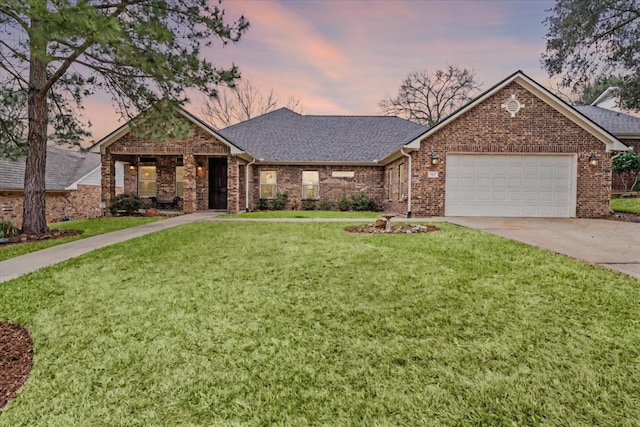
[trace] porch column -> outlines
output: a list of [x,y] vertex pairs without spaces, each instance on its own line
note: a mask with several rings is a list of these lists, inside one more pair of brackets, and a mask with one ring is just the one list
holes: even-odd
[[194,213],[197,209],[197,197],[196,190],[197,192],[196,179],[196,165],[195,156],[190,153],[183,155],[184,176],[183,179],[183,209],[185,213]]
[[237,156],[229,156],[227,164],[228,168],[227,173],[227,207],[228,213],[239,213],[239,199],[240,195],[239,168]]
[[111,216],[109,209],[110,203],[113,198],[115,198],[115,190],[116,182],[115,175],[115,162],[111,154],[107,152],[108,153],[101,154],[101,200],[105,205],[104,211],[106,216]]

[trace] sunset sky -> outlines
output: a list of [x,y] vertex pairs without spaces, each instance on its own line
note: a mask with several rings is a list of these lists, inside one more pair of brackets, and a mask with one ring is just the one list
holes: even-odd
[[[377,104],[387,95],[395,95],[402,80],[411,71],[425,69],[431,71],[452,65],[474,69],[484,90],[519,69],[548,88],[551,83],[541,66],[540,57],[544,51],[546,27],[543,22],[554,2],[545,0],[465,1],[461,0],[439,1],[414,0],[404,1],[326,0],[287,1],[279,0],[227,0],[222,3],[227,19],[234,20],[243,13],[252,25],[239,43],[223,47],[219,44],[206,51],[206,55],[218,66],[238,65],[243,76],[265,92],[272,88],[283,102],[290,96],[295,96],[303,105],[305,114],[366,115],[382,114]],[[108,99],[93,98],[86,103],[86,114],[93,124],[93,138],[99,139],[121,125]],[[202,99],[195,95],[187,109],[200,117]]]

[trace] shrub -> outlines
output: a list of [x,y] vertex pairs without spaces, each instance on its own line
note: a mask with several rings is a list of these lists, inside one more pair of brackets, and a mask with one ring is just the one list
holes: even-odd
[[12,222],[8,220],[3,219],[1,220],[0,221],[0,238],[5,238],[14,237],[18,235],[20,231]]
[[257,208],[262,211],[271,210],[273,210],[273,203],[271,200],[267,199],[259,199]]
[[128,215],[138,211],[142,206],[142,201],[138,195],[131,193],[122,193],[114,198],[111,202],[109,208],[112,215],[115,215],[121,213]]
[[288,193],[286,192],[282,193],[278,192],[277,191],[275,199],[273,201],[273,209],[276,210],[283,210],[286,208],[288,200]]
[[302,204],[301,206],[303,210],[316,210],[317,208],[317,204],[316,200],[302,200]]
[[351,199],[350,201],[344,193],[338,200],[338,209],[341,211],[349,211],[351,208],[352,204],[351,203]]
[[323,199],[319,201],[318,208],[321,210],[325,211],[329,211],[333,209],[335,205],[333,201],[329,199]]
[[378,211],[382,210],[381,205],[376,199],[372,197],[368,197],[364,191],[360,191],[360,192],[351,196],[352,202],[351,206],[353,210],[358,211]]

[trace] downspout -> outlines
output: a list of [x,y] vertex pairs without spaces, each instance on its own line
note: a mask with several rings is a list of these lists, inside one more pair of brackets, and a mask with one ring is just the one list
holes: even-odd
[[408,199],[407,210],[407,218],[412,218],[412,159],[410,154],[404,152],[404,147],[401,147],[400,153],[404,156],[408,158],[408,162],[407,169],[408,173],[407,186],[407,195]]
[[253,158],[251,162],[246,165],[245,172],[245,192],[246,201],[245,208],[246,212],[250,211],[249,207],[250,197],[249,173],[249,167],[255,163],[257,158]]

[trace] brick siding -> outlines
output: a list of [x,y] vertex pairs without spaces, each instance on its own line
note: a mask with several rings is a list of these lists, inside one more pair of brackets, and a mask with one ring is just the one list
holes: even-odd
[[[212,157],[228,157],[228,182],[227,203],[229,213],[236,213],[240,208],[239,179],[238,168],[239,160],[230,154],[230,148],[225,144],[194,124],[194,133],[187,138],[164,141],[139,140],[128,134],[107,147],[102,157],[102,200],[108,205],[114,195],[113,184],[113,163],[117,160],[130,164],[135,164],[137,156],[152,157],[156,158],[157,178],[157,200],[172,200],[176,194],[176,182],[175,171],[177,158],[182,156],[184,169],[183,194],[183,209],[185,213],[208,209],[208,177],[207,158]],[[137,193],[137,168],[130,170],[125,166],[125,189],[129,192]],[[202,165],[203,169],[198,172],[197,165]]]
[[[599,218],[608,215],[611,184],[611,158],[605,151],[605,144],[600,141],[518,84],[513,82],[457,119],[422,141],[420,149],[412,154],[413,164],[413,202],[412,211],[415,216],[444,216],[444,205],[446,170],[446,156],[447,152],[464,153],[574,153],[578,156],[576,217],[585,218]],[[501,106],[513,95],[524,107],[512,118]],[[588,159],[593,153],[600,159],[598,166],[594,168],[588,164]],[[430,153],[435,153],[441,158],[438,165],[431,165]],[[427,178],[428,171],[438,171],[438,178]]]
[[[94,218],[103,216],[103,210],[99,206],[101,199],[101,188],[93,185],[78,185],[77,190],[54,192],[47,192],[45,195],[45,201],[46,217],[47,223],[60,222],[66,217],[70,219],[83,219]],[[22,226],[23,200],[24,194],[20,191],[0,191],[0,218],[11,221],[17,228]],[[122,192],[123,188],[117,188],[116,193]]]
[[[383,202],[384,190],[384,168],[379,166],[370,166],[326,165],[322,166],[306,165],[251,165],[250,180],[251,184],[250,209],[256,209],[260,194],[260,171],[277,171],[277,191],[288,193],[289,210],[292,206],[301,205],[302,193],[302,171],[319,171],[319,201],[332,201],[337,203],[338,199],[344,195],[349,196],[364,191],[370,197]],[[354,171],[354,178],[340,178],[331,176],[333,171]]]

